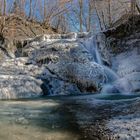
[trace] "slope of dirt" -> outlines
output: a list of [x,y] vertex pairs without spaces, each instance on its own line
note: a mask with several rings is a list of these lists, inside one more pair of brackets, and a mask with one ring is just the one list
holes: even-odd
[[0,16],[0,30],[4,37],[10,39],[16,39],[16,40],[29,38],[31,37],[35,37],[36,35],[43,34],[47,34],[45,33],[49,34],[58,32],[56,31],[57,30],[51,27],[48,27],[36,21],[25,19],[27,18],[21,17],[17,15],[11,14],[13,15],[4,16]]

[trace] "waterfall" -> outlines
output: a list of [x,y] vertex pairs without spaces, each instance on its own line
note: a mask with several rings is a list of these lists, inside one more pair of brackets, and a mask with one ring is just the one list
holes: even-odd
[[89,52],[87,53],[90,53],[93,58],[92,61],[93,61],[101,65],[104,69],[106,76],[107,79],[106,82],[103,87],[101,91],[101,93],[127,93],[131,92],[130,84],[127,79],[121,79],[117,74],[117,73],[107,66],[104,65],[102,59],[101,55],[98,49],[99,47],[101,50],[102,46],[100,45],[103,45],[101,39],[103,38],[95,36],[93,37],[91,37],[86,40],[86,41],[84,40],[83,44],[84,48]]
[[95,44],[94,42],[95,46],[94,45],[95,52],[96,62],[101,65],[103,66],[106,76],[107,80],[106,79],[106,84],[103,86],[102,93],[111,92],[116,93],[120,92],[117,88],[113,86],[113,82],[118,80],[119,78],[119,76],[110,68],[104,65],[100,54],[98,50],[98,49],[100,46],[98,45],[101,45],[99,41],[95,40],[94,39]]
[[107,79],[108,84],[110,82],[116,81],[115,80],[119,79],[119,76],[110,68],[104,65],[102,59],[100,52],[99,52],[98,48],[100,48],[100,45],[103,45],[99,42],[101,41],[96,39],[98,38],[95,36],[93,37],[92,37],[88,39],[84,42],[84,47],[88,52],[89,53],[92,55],[93,59],[92,61],[93,61],[99,64],[103,67],[105,72],[107,76],[108,81]]
[[101,92],[102,93],[120,93],[120,92],[114,85],[110,83],[111,84],[105,84],[102,89]]
[[107,80],[108,83],[115,81],[120,78],[119,77],[111,68],[110,68],[104,65],[103,66],[108,79]]
[[102,59],[100,54],[98,50],[98,42],[95,47],[96,62],[99,63],[97,64],[103,65]]
[[101,43],[97,41],[98,42],[95,42],[96,40],[94,41],[95,43],[93,44],[95,44],[94,49],[95,47],[95,52],[96,62],[104,67],[104,69],[108,79],[107,78],[107,82],[112,82],[118,79],[119,77],[112,69],[104,65],[100,54],[98,50],[100,44]]
[[101,41],[101,37],[99,40],[98,37],[94,38],[94,43],[92,44],[97,44],[92,47],[95,49],[96,61],[98,64],[102,65],[106,74],[107,78],[106,84],[103,87],[101,91],[103,93],[116,93],[129,94],[132,90],[132,86],[128,79],[124,78],[123,79],[118,76],[117,73],[110,68],[106,66],[103,64],[101,56],[98,50],[98,48],[101,48],[100,44],[101,45],[102,45]]

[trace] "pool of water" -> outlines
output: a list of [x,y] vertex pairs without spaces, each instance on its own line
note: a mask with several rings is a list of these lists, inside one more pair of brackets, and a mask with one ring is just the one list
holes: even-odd
[[[140,95],[128,95],[106,94],[97,94],[95,95],[88,95],[66,96],[62,96],[48,97],[31,99],[13,100],[6,101],[2,100],[0,102],[0,140],[32,140],[30,139],[39,140],[77,140],[81,139],[82,135],[78,127],[77,121],[74,115],[69,111],[69,107],[66,108],[63,103],[71,100],[71,104],[72,103],[78,100],[88,100],[92,99],[103,100],[121,100],[130,99],[140,97]],[[73,106],[74,109],[77,106]]]
[[140,94],[98,94],[100,95],[95,95],[96,100],[97,99],[104,100],[120,100],[131,99],[140,97]]
[[101,94],[84,94],[74,95],[70,95],[64,96],[66,95],[58,96],[47,96],[43,99],[48,99],[59,100],[63,100],[76,99],[80,99],[78,100],[85,99],[91,99],[106,100],[111,100],[109,101],[114,100],[114,101],[117,100],[115,101],[120,100],[131,99],[140,97],[140,93],[138,94],[132,94],[134,93],[130,94],[132,93],[126,94],[114,93],[110,94],[112,93],[103,93]]
[[71,115],[68,111],[62,110],[61,103],[58,101],[53,100],[49,99],[43,100],[39,99],[37,100],[32,100],[12,101],[0,101],[0,139],[3,140],[32,140],[30,139],[37,140],[67,140],[65,139],[70,140],[79,139],[79,133],[75,123],[74,122]]

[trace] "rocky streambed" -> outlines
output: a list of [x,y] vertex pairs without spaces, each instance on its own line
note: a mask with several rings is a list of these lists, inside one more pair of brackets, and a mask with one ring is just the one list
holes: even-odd
[[66,97],[62,96],[56,97],[38,98],[30,100],[24,99],[25,100],[0,101],[0,129],[1,127],[0,136],[1,139],[10,140],[28,140],[32,139],[39,140],[49,140],[47,139],[56,140],[66,140],[64,139],[73,140],[118,140],[129,140],[134,139],[138,140],[140,137],[139,133],[140,131],[140,125],[139,115],[140,111],[139,107],[140,101],[140,97],[129,97],[123,96],[118,100],[114,100],[111,96],[87,95],[82,96],[70,96]]

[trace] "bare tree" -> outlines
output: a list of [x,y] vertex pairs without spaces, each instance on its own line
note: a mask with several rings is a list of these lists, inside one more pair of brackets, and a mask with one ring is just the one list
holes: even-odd
[[6,0],[4,0],[3,13],[3,15],[6,15],[6,8],[7,4]]
[[136,5],[139,15],[140,13],[140,1],[138,0],[136,0]]
[[108,0],[108,13],[109,25],[110,27],[112,25],[112,21],[111,8],[111,4],[112,0]]
[[0,17],[2,14],[2,0],[0,0]]
[[80,32],[84,31],[83,30],[83,26],[82,28],[83,24],[83,18],[82,20],[83,14],[83,0],[79,0],[79,9],[80,7],[79,11],[80,9],[79,15],[80,27]]
[[87,31],[90,31],[91,25],[91,19],[92,9],[91,0],[89,0],[88,7],[88,19],[87,23],[88,21],[87,26]]
[[[102,17],[100,16],[98,6],[96,4],[96,0],[94,0],[94,3],[96,14],[98,18],[100,29],[103,30],[106,28],[106,24],[105,24],[103,12],[102,13]],[[102,21],[103,21],[103,22],[102,23]]]
[[23,16],[25,16],[26,12],[25,9],[26,0],[20,0],[20,14]]
[[13,6],[11,12],[11,13],[18,14],[19,12],[19,8],[18,1],[16,0],[13,2]]
[[47,13],[46,4],[46,0],[44,0],[44,21],[46,19]]
[[132,16],[134,16],[136,12],[136,0],[131,0],[131,12]]
[[29,0],[29,16],[28,16],[30,20],[32,17],[32,5],[33,1],[31,0]]

